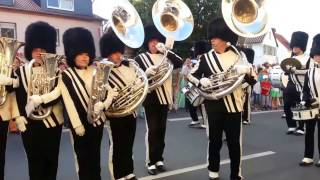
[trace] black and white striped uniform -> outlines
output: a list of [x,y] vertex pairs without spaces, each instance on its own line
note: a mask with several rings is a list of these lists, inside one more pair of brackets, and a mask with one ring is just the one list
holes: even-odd
[[[40,120],[34,120],[26,118],[26,114],[25,107],[27,103],[27,91],[30,78],[29,73],[28,64],[23,65],[25,66],[20,66],[15,72],[15,77],[19,79],[19,86],[15,90],[17,103],[20,116],[24,116],[28,122],[26,126],[27,129],[22,135],[23,144],[28,158],[29,174],[31,180],[36,179],[56,179],[57,170],[58,166],[58,159],[61,135],[63,121],[62,106],[58,99],[55,101],[46,104],[44,103],[40,106],[45,107],[52,107],[52,112],[47,118]],[[39,72],[41,67],[33,67],[32,71],[35,73]],[[34,112],[35,115],[43,114],[43,112]],[[57,84],[57,80],[55,80],[55,87]]]
[[301,101],[301,98],[304,81],[304,77],[309,68],[314,66],[314,62],[313,59],[309,58],[310,57],[304,54],[298,56],[294,56],[292,57],[297,59],[301,62],[302,66],[302,70],[295,70],[297,71],[293,74],[289,74],[289,79],[287,87],[285,88],[283,93],[284,97],[284,111],[286,115],[286,120],[289,131],[294,131],[296,128],[300,130],[304,131],[304,122],[300,121],[299,120],[298,125],[297,127],[297,122],[292,119],[292,113],[291,108]]
[[[244,92],[241,86],[240,86],[228,95],[218,100],[205,100],[204,102],[208,116],[209,141],[208,156],[209,163],[208,170],[214,172],[219,172],[220,156],[220,151],[222,144],[222,135],[224,130],[226,136],[231,162],[231,173],[230,177],[237,179],[241,177],[241,172],[240,168],[241,160],[241,141],[242,128],[241,115],[243,108],[244,99],[243,98]],[[224,53],[218,54],[211,50],[202,56],[192,71],[191,75],[199,80],[204,77],[209,78],[213,74],[223,72],[230,68],[237,60],[237,55],[228,47]],[[252,79],[251,75],[249,79]]]
[[[129,179],[135,176],[133,172],[134,168],[133,157],[133,147],[136,129],[136,111],[131,114],[123,117],[108,117],[108,121],[106,122],[109,135],[110,146],[109,149],[109,168],[112,180],[119,179]],[[120,65],[113,68],[109,76],[109,85],[113,88],[115,88],[119,90],[123,89],[127,86],[132,84],[136,86],[137,84],[134,83],[136,79],[136,75],[135,70],[127,61],[122,61]]]
[[302,92],[303,88],[304,81],[304,77],[309,68],[313,66],[313,60],[308,56],[304,54],[297,56],[292,56],[292,58],[294,58],[298,59],[301,63],[302,64],[302,68],[298,70],[296,70],[294,74],[289,74],[289,82],[287,83],[294,85],[297,92]]
[[[101,144],[103,133],[103,128],[106,118],[103,114],[101,117],[94,125],[89,123],[87,117],[87,109],[91,93],[91,89],[93,77],[94,67],[90,66],[85,69],[78,69],[75,67],[70,67],[65,70],[62,74],[58,85],[60,89],[63,100],[64,108],[66,109],[68,117],[70,121],[71,129],[74,141],[74,148],[77,158],[78,167],[79,167],[78,173],[80,180],[101,180],[100,154]],[[83,125],[85,129],[85,135],[80,137],[76,134],[74,129],[82,125]]]
[[[303,91],[303,100],[309,104],[311,99],[316,99],[320,105],[320,95],[319,97],[320,89],[320,69],[317,64],[314,67],[309,69],[305,76],[305,79]],[[318,145],[319,155],[320,153],[320,120],[308,120],[310,121],[306,121],[306,126],[305,143],[305,147],[304,158],[306,158],[313,159],[314,153],[314,134],[316,125],[318,125]]]
[[[165,137],[166,125],[168,110],[168,106],[173,103],[172,86],[172,76],[170,76],[164,83],[153,91],[149,92],[143,104],[145,112],[146,124],[147,129],[146,136],[146,164],[149,166],[153,165],[158,162],[163,160],[163,153],[165,145]],[[134,59],[145,72],[147,68],[154,65],[156,66],[160,64],[163,58],[163,54],[152,54],[148,52],[139,55]],[[175,69],[182,67],[183,62],[181,58],[175,54],[169,51],[167,57],[173,65]]]
[[0,107],[0,180],[3,180],[4,178],[5,158],[6,148],[7,134],[8,130],[9,120],[13,119],[18,116],[19,116],[18,107],[17,109],[16,97],[14,92],[8,92],[5,103],[1,106]]

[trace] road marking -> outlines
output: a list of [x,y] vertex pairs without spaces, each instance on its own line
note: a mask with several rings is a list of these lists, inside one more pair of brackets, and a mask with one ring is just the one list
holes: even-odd
[[[207,168],[208,165],[206,164],[201,164],[203,165],[199,165],[185,168],[176,170],[170,171],[156,175],[157,176],[146,176],[138,179],[141,180],[149,180],[162,178],[171,176],[185,173],[198,170]],[[275,154],[275,152],[271,151],[265,151],[267,152],[263,152],[249,155],[245,156],[242,157],[242,160],[247,160],[256,158],[261,157],[267,156]],[[230,163],[230,159],[227,159],[220,162],[220,165],[228,164]]]
[[[170,118],[167,120],[171,122],[175,122],[182,121],[191,120],[191,117],[184,117],[180,118]],[[284,110],[274,110],[270,111],[264,111],[256,112],[252,112],[252,115],[259,114],[271,113],[276,112],[281,112]],[[62,130],[65,134],[65,132],[69,132],[70,130],[66,128],[65,128]],[[202,119],[202,117],[200,116],[197,118]],[[106,128],[106,125],[103,126]]]
[[[169,118],[168,121],[172,122],[181,121],[192,120],[191,117],[183,117],[181,118]],[[254,112],[250,113],[253,115],[260,114],[270,113],[277,112],[281,112],[284,110],[274,110],[270,111],[266,111]],[[198,116],[199,119],[202,119],[202,116]]]

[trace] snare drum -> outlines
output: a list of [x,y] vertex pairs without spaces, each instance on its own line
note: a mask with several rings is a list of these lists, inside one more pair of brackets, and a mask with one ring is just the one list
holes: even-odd
[[317,107],[312,107],[314,108],[302,109],[296,108],[292,109],[293,117],[292,119],[295,120],[299,121],[312,120],[316,118],[317,120],[319,117],[319,108]]
[[204,98],[200,96],[199,90],[194,86],[192,84],[188,83],[188,85],[181,90],[186,97],[194,107],[196,107],[202,104],[204,100]]
[[288,76],[284,74],[283,70],[281,69],[271,69],[269,72],[270,76],[270,80],[272,85],[272,87],[277,88],[285,88],[287,86],[288,80]]

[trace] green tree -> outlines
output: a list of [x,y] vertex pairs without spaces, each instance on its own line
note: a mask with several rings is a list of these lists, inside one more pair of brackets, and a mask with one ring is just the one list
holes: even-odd
[[[221,0],[184,0],[190,9],[193,15],[194,21],[194,27],[192,35],[188,39],[184,41],[175,43],[175,49],[178,54],[185,58],[191,55],[190,50],[195,42],[199,40],[206,40],[207,29],[208,23],[213,19],[221,16],[221,12],[220,8],[221,4]],[[137,10],[144,24],[152,22],[152,7],[156,0],[129,0],[134,6]]]

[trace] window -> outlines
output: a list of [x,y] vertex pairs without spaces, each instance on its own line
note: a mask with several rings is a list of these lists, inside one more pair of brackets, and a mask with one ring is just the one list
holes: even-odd
[[72,11],[74,10],[74,0],[47,0],[47,7],[49,8],[58,9]]
[[264,53],[264,55],[271,55],[275,56],[276,54],[276,49],[277,48],[273,47],[267,45],[264,45],[263,49]]
[[15,23],[1,22],[0,23],[0,37],[6,37],[16,39],[16,25]]

